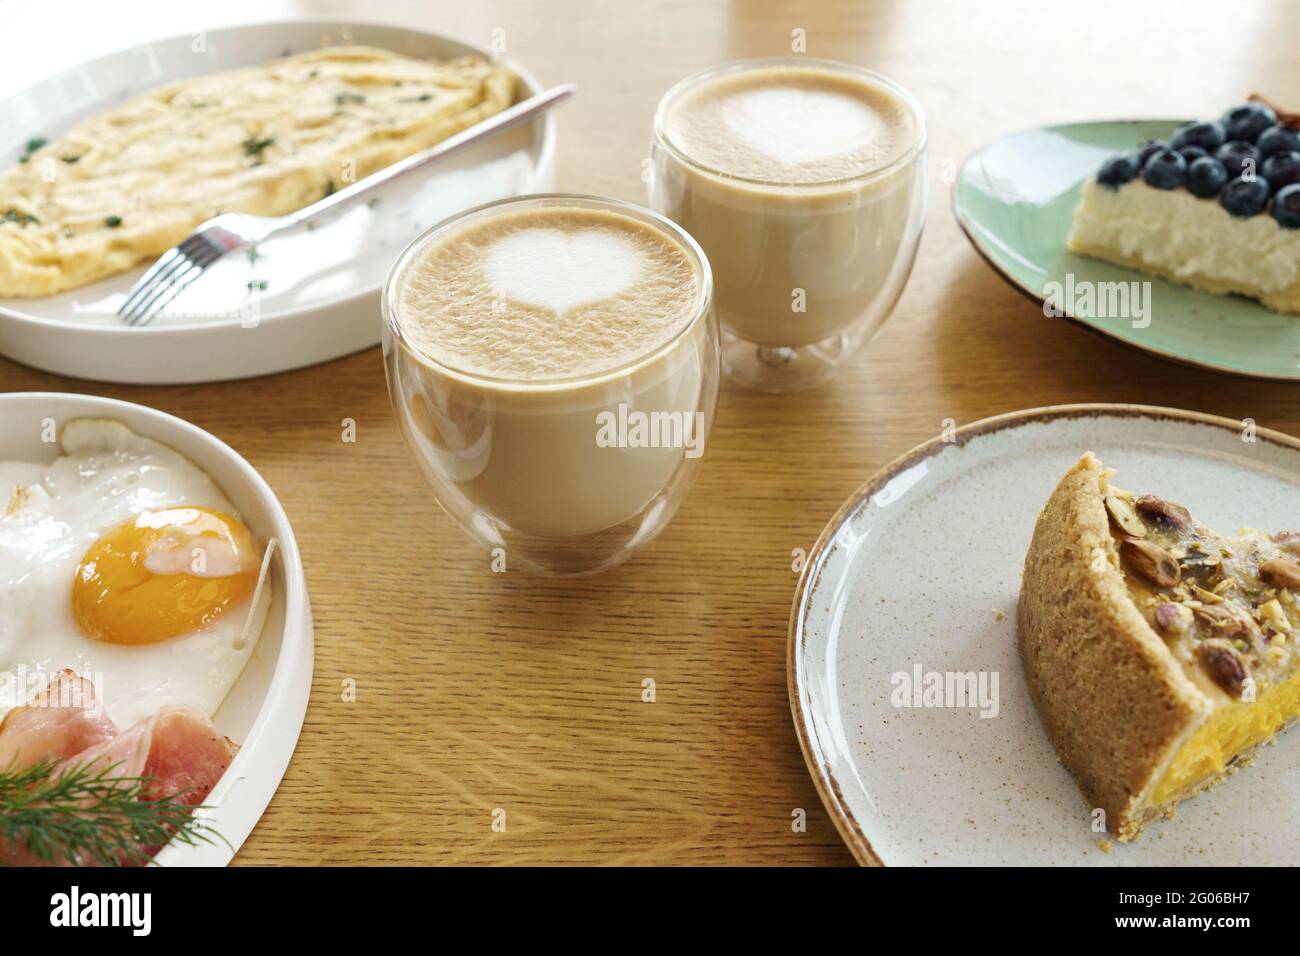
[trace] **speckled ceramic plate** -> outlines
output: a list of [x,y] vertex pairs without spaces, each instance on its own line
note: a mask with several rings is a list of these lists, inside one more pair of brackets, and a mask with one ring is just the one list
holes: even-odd
[[[1005,136],[972,155],[961,168],[953,193],[954,214],[977,250],[1009,283],[1039,303],[1048,297],[1069,320],[1131,346],[1178,362],[1252,377],[1300,382],[1300,318],[1275,313],[1246,298],[1207,294],[1070,252],[1065,245],[1082,182],[1111,154],[1150,139],[1167,139],[1181,120],[1152,120],[1084,123],[1041,128]],[[1064,295],[1070,274],[1077,289],[1080,283],[1151,281],[1149,325],[1130,316],[1108,317],[1070,313],[1076,297]]]
[[[1183,805],[1175,819],[1154,824],[1137,843],[1123,845],[1091,829],[1089,808],[1055,754],[1029,697],[1018,654],[1015,615],[1022,566],[1038,512],[1066,468],[1089,449],[1118,471],[1116,483],[1138,494],[1149,490],[1182,502],[1203,522],[1229,533],[1246,524],[1279,530],[1300,526],[1300,440],[1223,419],[1143,406],[1091,405],[1038,409],[987,419],[915,448],[882,470],[843,506],[820,537],[801,578],[791,616],[788,673],[794,721],[812,776],[843,837],[860,862],[899,865],[1078,865],[1293,864],[1300,859],[1300,730],[1285,734],[1243,773]],[[976,699],[970,707],[911,696],[918,670],[923,688],[931,674],[975,674]]]

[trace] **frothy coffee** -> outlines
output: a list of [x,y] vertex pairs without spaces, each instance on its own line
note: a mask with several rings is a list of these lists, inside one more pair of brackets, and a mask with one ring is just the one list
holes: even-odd
[[397,422],[440,503],[477,541],[500,552],[509,565],[554,573],[585,573],[614,565],[655,536],[681,502],[709,431],[719,385],[719,332],[712,306],[709,266],[691,237],[653,214],[630,204],[579,196],[538,196],[512,199],[470,211],[420,237],[396,263],[384,295],[386,372]]
[[784,65],[718,76],[687,91],[673,102],[663,118],[666,138],[691,159],[715,171],[740,178],[792,185],[836,181],[880,169],[903,157],[917,140],[916,119],[895,94],[865,79],[811,66]]
[[724,365],[737,381],[757,388],[780,391],[815,385],[845,363],[893,309],[913,260],[927,202],[924,116],[911,96],[889,80],[852,65],[789,58],[729,63],[686,78],[664,96],[656,113],[649,192],[651,208],[680,224],[704,249],[712,269],[715,302],[725,330]]
[[652,352],[675,336],[698,313],[702,278],[685,250],[662,232],[621,213],[598,209],[545,206],[478,219],[448,234],[412,263],[398,300],[399,321],[412,344],[438,362],[471,374],[538,382],[595,374],[623,366]]

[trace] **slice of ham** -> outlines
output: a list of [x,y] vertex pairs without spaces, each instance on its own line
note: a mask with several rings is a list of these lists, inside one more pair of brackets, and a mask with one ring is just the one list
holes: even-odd
[[[101,767],[115,777],[148,779],[142,799],[157,800],[171,795],[187,807],[203,804],[233,759],[238,747],[217,731],[207,716],[188,707],[169,707],[117,734],[105,717],[94,723],[86,712],[94,710],[93,697],[78,699],[79,706],[62,706],[48,693],[28,706],[11,711],[0,729],[0,764],[20,760],[20,766],[29,766],[51,756],[62,760],[55,774],[77,766]],[[37,865],[42,862],[23,848],[7,846],[0,840],[0,865]],[[55,679],[70,682],[83,680],[68,670]],[[159,847],[146,847],[151,856]],[[81,691],[93,688],[87,680]]]
[[60,773],[71,767],[86,767],[115,778],[136,778],[144,775],[152,747],[153,737],[153,718],[147,718],[112,738],[78,753],[64,761],[54,772]]
[[[138,723],[128,730],[89,748],[62,762],[53,772],[57,775],[73,768],[82,767],[101,772],[112,778],[129,778],[142,776],[150,753],[152,740],[152,718]],[[41,866],[46,864],[37,855],[24,849],[7,852],[0,843],[0,861],[11,866]],[[59,865],[94,865],[92,860],[78,856],[72,859],[59,859]]]
[[65,669],[55,675],[41,692],[37,693],[27,705],[12,709],[0,724],[0,768],[25,769],[45,759],[65,760],[87,749],[101,745],[115,737],[116,728],[97,704],[93,682]]
[[230,740],[219,733],[205,715],[186,707],[168,707],[152,718],[152,742],[142,776],[153,778],[146,791],[147,799],[158,799],[172,794],[182,803],[192,807],[203,803],[232,761],[236,748]]

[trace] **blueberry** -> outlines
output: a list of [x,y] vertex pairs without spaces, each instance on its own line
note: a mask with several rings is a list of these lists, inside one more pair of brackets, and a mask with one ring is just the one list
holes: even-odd
[[1216,159],[1206,156],[1193,161],[1188,168],[1187,181],[1189,191],[1201,198],[1212,198],[1218,195],[1229,178],[1223,165]]
[[1199,146],[1193,145],[1185,145],[1176,149],[1189,164],[1200,158],[1208,156],[1207,150]]
[[1278,191],[1273,203],[1272,215],[1282,228],[1291,229],[1300,228],[1300,185],[1293,184]]
[[1178,152],[1165,147],[1152,155],[1144,166],[1143,175],[1147,184],[1155,188],[1166,190],[1174,189],[1183,185],[1186,181],[1187,165],[1186,161]]
[[1256,145],[1262,156],[1267,157],[1279,152],[1300,151],[1300,130],[1280,126],[1276,126],[1267,130],[1258,138]]
[[1167,144],[1162,141],[1156,140],[1149,140],[1140,144],[1138,148],[1138,157],[1140,165],[1144,166],[1149,158],[1155,153],[1162,149],[1166,148]]
[[1135,179],[1139,172],[1139,161],[1136,153],[1122,153],[1111,157],[1103,163],[1097,175],[1097,179],[1100,184],[1112,188],[1117,188]]
[[1243,174],[1248,170],[1256,171],[1262,158],[1258,150],[1253,144],[1238,139],[1224,144],[1217,149],[1214,155],[1224,166],[1232,178]]
[[1176,130],[1170,142],[1170,147],[1180,151],[1185,146],[1197,146],[1209,152],[1215,150],[1227,140],[1226,130],[1222,123],[1215,121],[1188,122]]
[[1248,102],[1229,109],[1222,117],[1228,140],[1240,140],[1253,143],[1267,129],[1278,124],[1277,116],[1271,108],[1259,102]]
[[1300,183],[1300,151],[1278,152],[1264,159],[1259,170],[1260,174],[1269,181],[1275,190],[1279,190],[1284,187]]
[[1251,181],[1239,177],[1228,184],[1219,197],[1220,203],[1229,214],[1238,218],[1249,218],[1264,211],[1268,204],[1271,189],[1267,181],[1259,176]]

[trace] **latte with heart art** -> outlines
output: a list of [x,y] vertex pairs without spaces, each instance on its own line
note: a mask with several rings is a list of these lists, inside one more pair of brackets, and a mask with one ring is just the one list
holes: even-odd
[[538,381],[594,374],[623,365],[663,344],[691,320],[700,293],[701,277],[685,247],[657,229],[620,213],[598,209],[544,207],[503,213],[475,221],[449,233],[412,266],[400,294],[399,308],[412,343],[449,367],[481,375]]
[[798,57],[733,63],[707,70],[681,82],[662,98],[655,120],[650,205],[682,226],[701,244],[711,263],[724,338],[724,368],[741,383],[769,391],[793,390],[819,383],[847,361],[892,310],[910,270],[926,206],[924,122],[918,105],[905,91],[883,77],[846,64]]
[[506,201],[469,212],[421,237],[396,264],[384,297],[387,366],[390,394],[405,438],[444,508],[476,539],[492,548],[503,569],[519,566],[552,573],[586,573],[616,564],[663,528],[680,502],[709,430],[720,377],[719,345],[708,263],[692,239],[672,224],[637,206],[585,197],[549,196]]
[[785,184],[826,182],[852,177],[867,169],[879,168],[904,154],[915,138],[915,124],[901,101],[884,89],[822,69],[790,66],[777,69],[744,71],[702,86],[683,98],[667,115],[668,132],[694,160],[733,176]]

